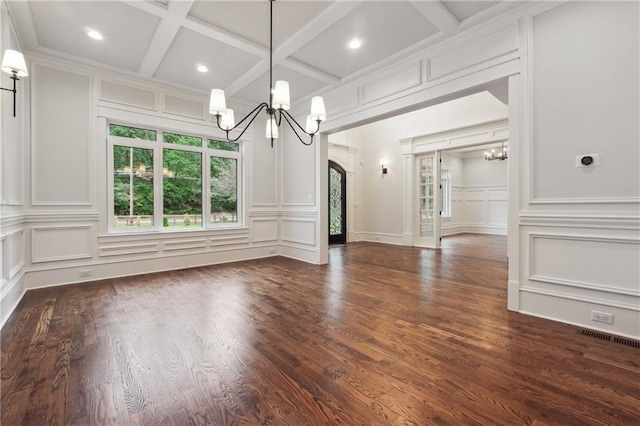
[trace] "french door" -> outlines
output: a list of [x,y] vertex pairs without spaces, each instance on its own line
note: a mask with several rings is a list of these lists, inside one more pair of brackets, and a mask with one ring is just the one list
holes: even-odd
[[414,246],[430,248],[440,248],[440,207],[441,203],[440,198],[440,156],[439,152],[434,152],[416,157],[416,169],[415,184],[416,191],[414,200],[416,200],[415,206],[414,225]]
[[346,208],[347,197],[346,194],[346,173],[344,169],[333,161],[329,161],[329,198],[328,196],[329,204],[328,213],[329,219],[329,244],[342,243],[346,243],[347,239]]

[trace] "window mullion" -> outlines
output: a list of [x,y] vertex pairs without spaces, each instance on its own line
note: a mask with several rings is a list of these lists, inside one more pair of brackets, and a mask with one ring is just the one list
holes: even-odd
[[157,138],[154,150],[154,218],[155,216],[154,225],[154,229],[158,230],[162,230],[164,226],[163,197],[163,187],[164,183],[162,169],[163,171],[163,150],[160,142],[161,132],[157,130]]
[[210,172],[211,162],[211,156],[205,152],[203,155],[202,179],[203,185],[203,202],[202,204],[203,208],[202,216],[203,224],[203,228],[209,228],[211,221],[210,222],[211,209],[211,196],[210,192],[211,184],[210,180],[211,180]]

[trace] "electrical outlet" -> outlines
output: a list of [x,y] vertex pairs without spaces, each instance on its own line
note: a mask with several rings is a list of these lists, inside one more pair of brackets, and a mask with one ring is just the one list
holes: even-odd
[[92,275],[92,270],[90,269],[86,269],[84,270],[80,270],[80,272],[79,273],[81,278],[91,277]]
[[613,324],[614,320],[614,318],[613,314],[600,312],[596,311],[592,311],[591,314],[591,319],[594,321],[601,322],[609,324]]

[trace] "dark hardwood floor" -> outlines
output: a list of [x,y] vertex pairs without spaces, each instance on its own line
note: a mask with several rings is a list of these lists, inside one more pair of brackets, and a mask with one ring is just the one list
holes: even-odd
[[640,349],[581,335],[579,328],[506,311],[506,238],[465,235],[445,239],[441,252],[360,242],[330,249],[330,265],[316,266],[281,257],[30,291],[1,331],[1,425],[104,424],[131,425],[244,424],[309,425],[554,424],[640,425]]

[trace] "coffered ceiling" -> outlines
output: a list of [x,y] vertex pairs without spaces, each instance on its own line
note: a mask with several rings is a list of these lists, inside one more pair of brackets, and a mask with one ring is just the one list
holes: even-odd
[[[269,64],[269,1],[221,1],[179,0],[157,1],[50,1],[9,1],[7,5],[25,50],[85,63],[206,93],[212,87],[224,88],[228,98],[252,104],[263,101],[268,94]],[[368,73],[380,66],[391,63],[463,31],[491,20],[519,6],[519,1],[461,1],[451,0],[387,1],[325,1],[279,0],[274,3],[274,80],[289,80],[293,102],[328,89],[342,82]],[[100,32],[104,39],[95,41],[87,36],[88,29]],[[350,49],[347,44],[355,37],[361,41],[360,49]],[[207,66],[208,72],[198,72],[197,65]]]

